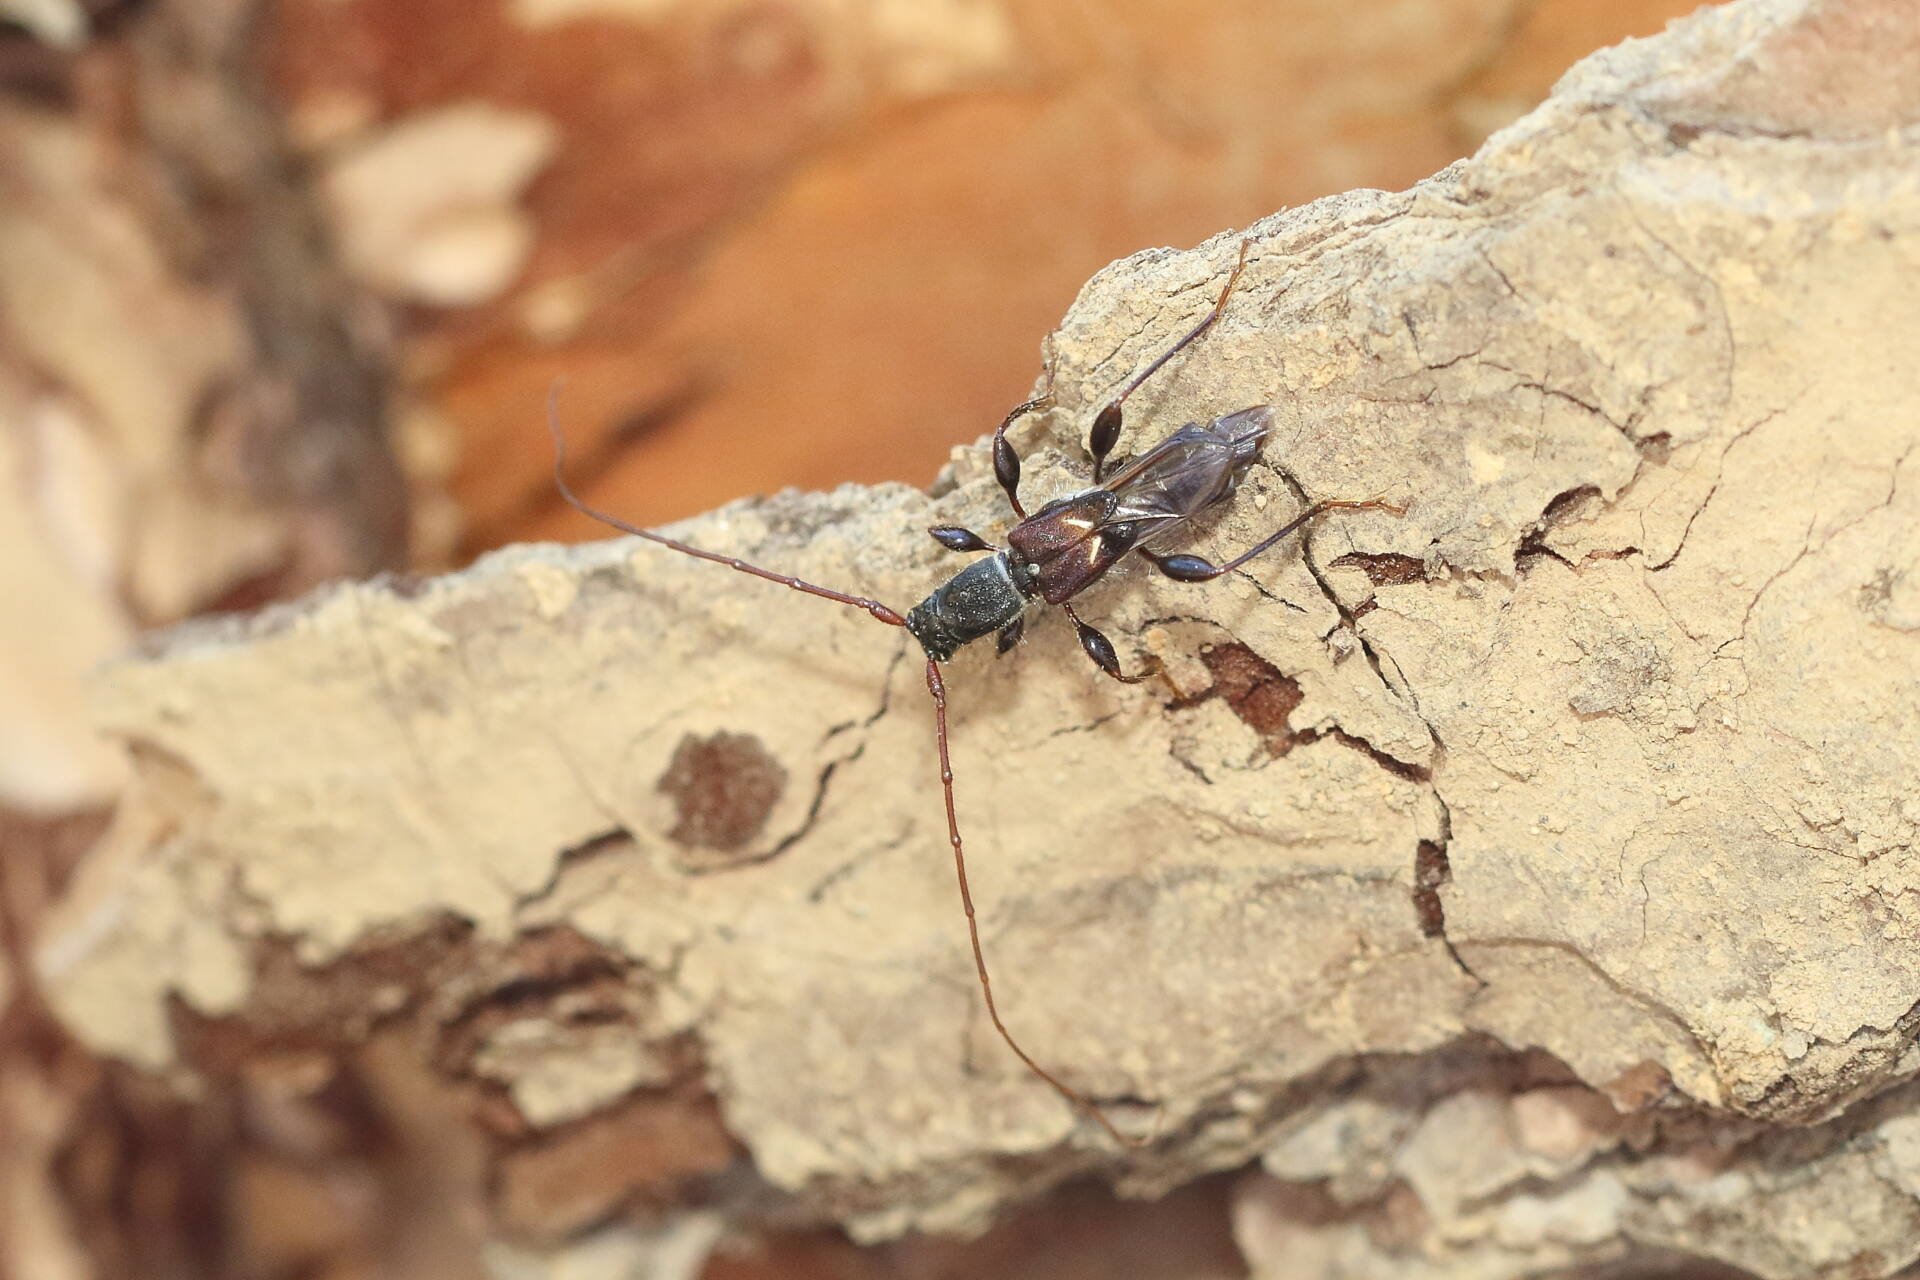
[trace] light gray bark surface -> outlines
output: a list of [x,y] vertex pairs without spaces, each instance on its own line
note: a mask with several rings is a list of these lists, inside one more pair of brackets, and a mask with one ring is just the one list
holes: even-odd
[[[983,1017],[946,854],[930,709],[907,637],[862,615],[634,542],[514,549],[420,586],[349,586],[238,624],[190,629],[101,679],[101,724],[134,746],[136,789],[39,964],[62,1014],[90,1043],[156,1069],[186,1067],[173,1002],[212,1019],[258,1020],[263,947],[322,969],[455,917],[483,948],[563,925],[624,966],[614,1017],[570,1022],[562,992],[503,1021],[463,1066],[503,1088],[534,1127],[574,1120],[674,1076],[673,1055],[694,1046],[730,1130],[789,1206],[869,1235],[958,1228],[1081,1171],[1144,1193],[1264,1157],[1240,1198],[1240,1239],[1260,1274],[1516,1275],[1654,1248],[1715,1256],[1764,1276],[1889,1274],[1920,1252],[1920,1155],[1910,1042],[1920,987],[1920,455],[1920,55],[1904,6],[1747,0],[1583,62],[1541,109],[1411,192],[1351,192],[1264,220],[1225,318],[1132,402],[1123,453],[1186,421],[1265,403],[1277,414],[1264,459],[1197,549],[1230,555],[1297,509],[1280,464],[1313,496],[1404,500],[1408,512],[1332,515],[1304,540],[1208,587],[1123,572],[1085,602],[1131,668],[1157,656],[1170,680],[1123,689],[1099,677],[1055,618],[1006,659],[968,651],[950,667],[960,811],[1004,1015],[1040,1060],[1159,1140],[1123,1154],[1004,1052]],[[960,564],[920,530],[951,522],[999,535],[1008,523],[983,450],[962,450],[933,498],[900,486],[738,503],[679,529],[692,542],[906,607]],[[1030,504],[1086,483],[1078,436],[1103,398],[1206,312],[1239,241],[1227,234],[1193,251],[1140,253],[1093,278],[1055,335],[1060,409],[1018,428]],[[368,984],[364,1016],[454,1020],[480,992]]]

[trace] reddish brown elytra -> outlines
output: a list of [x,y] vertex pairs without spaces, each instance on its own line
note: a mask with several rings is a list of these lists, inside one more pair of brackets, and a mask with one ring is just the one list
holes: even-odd
[[880,623],[907,628],[926,652],[925,682],[932,697],[948,834],[979,983],[993,1028],[1024,1065],[1125,1147],[1146,1143],[1123,1134],[1097,1105],[1038,1063],[1003,1024],[995,1002],[970,889],[956,810],[949,747],[946,689],[939,668],[962,646],[994,633],[1002,654],[1019,640],[1028,611],[1041,602],[1061,607],[1073,623],[1084,651],[1108,677],[1131,684],[1154,673],[1124,674],[1110,639],[1080,618],[1070,602],[1131,553],[1137,553],[1168,577],[1185,583],[1215,579],[1261,554],[1324,512],[1336,509],[1381,509],[1399,514],[1402,509],[1382,501],[1318,501],[1261,542],[1221,565],[1188,553],[1153,551],[1200,513],[1227,499],[1270,428],[1271,410],[1260,405],[1180,428],[1103,482],[1106,462],[1121,432],[1124,402],[1136,389],[1217,321],[1245,265],[1251,240],[1243,240],[1236,263],[1210,313],[1109,399],[1096,417],[1089,438],[1095,487],[1054,500],[1029,515],[1017,495],[1021,465],[1005,433],[1021,416],[1052,403],[1050,371],[1048,392],[1013,409],[996,429],[991,446],[995,474],[1018,520],[1002,549],[961,526],[934,526],[928,533],[951,551],[991,553],[961,570],[904,615],[873,599],[832,589],[699,548],[591,508],[575,495],[565,480],[565,448],[554,404],[549,405],[549,426],[555,441],[555,484],[568,504],[618,530],[682,553],[866,612]]

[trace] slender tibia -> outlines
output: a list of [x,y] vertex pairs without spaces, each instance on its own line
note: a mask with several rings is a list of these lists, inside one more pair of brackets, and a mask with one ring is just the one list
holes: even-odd
[[1219,577],[1256,557],[1325,512],[1338,509],[1377,509],[1400,515],[1405,513],[1404,507],[1379,499],[1361,501],[1328,500],[1316,503],[1252,548],[1224,564],[1216,565],[1200,556],[1188,554],[1159,555],[1142,549],[1140,553],[1169,578],[1184,582],[1204,582]]
[[992,991],[976,913],[970,891],[961,836],[958,828],[949,745],[946,692],[936,661],[929,659],[926,669],[926,683],[935,705],[936,735],[950,844],[979,982],[989,1017],[1000,1037],[1029,1070],[1043,1080],[1072,1105],[1091,1117],[1117,1142],[1126,1147],[1144,1147],[1146,1140],[1126,1137],[1093,1102],[1046,1070],[1019,1044],[1002,1021]]
[[1021,462],[1006,434],[1014,422],[1029,412],[1052,405],[1053,399],[1051,363],[1047,375],[1047,388],[1042,395],[1022,403],[1011,411],[996,428],[992,442],[992,457],[996,478],[1003,489],[1016,516],[1024,520],[1027,514],[1017,494],[1021,471]]
[[588,505],[574,493],[565,478],[566,444],[558,419],[556,389],[549,399],[548,423],[554,442],[554,479],[559,492],[570,505],[584,514],[613,528],[696,558],[720,564],[737,571],[782,585],[791,589],[862,609],[878,621],[895,626],[905,626],[905,617],[898,612],[872,599],[841,592],[760,567],[739,559],[704,550],[653,531],[642,528]]
[[1075,626],[1082,647],[1088,656],[1106,675],[1119,682],[1130,684],[1141,683],[1159,672],[1159,667],[1156,662],[1139,674],[1129,676],[1122,673],[1117,654],[1110,640],[1100,631],[1081,619],[1071,604],[1062,604],[1062,608]]
[[1126,399],[1178,353],[1203,334],[1220,316],[1242,273],[1252,241],[1251,237],[1241,240],[1236,263],[1214,306],[1204,318],[1133,379],[1100,410],[1090,431],[1089,450],[1094,462],[1093,481],[1100,484],[1107,457],[1116,443],[1123,424],[1123,405]]

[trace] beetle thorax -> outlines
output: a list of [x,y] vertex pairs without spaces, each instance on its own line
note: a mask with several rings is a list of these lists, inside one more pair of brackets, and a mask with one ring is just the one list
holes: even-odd
[[1010,553],[1002,550],[967,566],[908,613],[906,624],[931,659],[946,661],[963,645],[1000,630],[1018,618],[1034,597],[1033,576],[1017,570]]

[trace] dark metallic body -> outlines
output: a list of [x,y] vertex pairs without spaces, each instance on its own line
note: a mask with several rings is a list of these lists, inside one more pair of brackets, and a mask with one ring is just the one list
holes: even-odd
[[1031,577],[1015,572],[1009,552],[1002,550],[965,568],[907,613],[906,625],[932,660],[947,662],[961,646],[1016,623],[1035,596]]
[[[908,613],[906,624],[932,660],[946,662],[965,644],[1015,625],[1035,600],[1061,606],[1098,581],[1128,553],[1166,539],[1195,516],[1229,497],[1270,427],[1271,411],[1262,405],[1226,415],[1208,424],[1186,424],[1098,487],[1055,500],[1021,521],[1008,533],[1008,547],[968,566]],[[964,549],[990,549],[977,541],[957,544]]]

